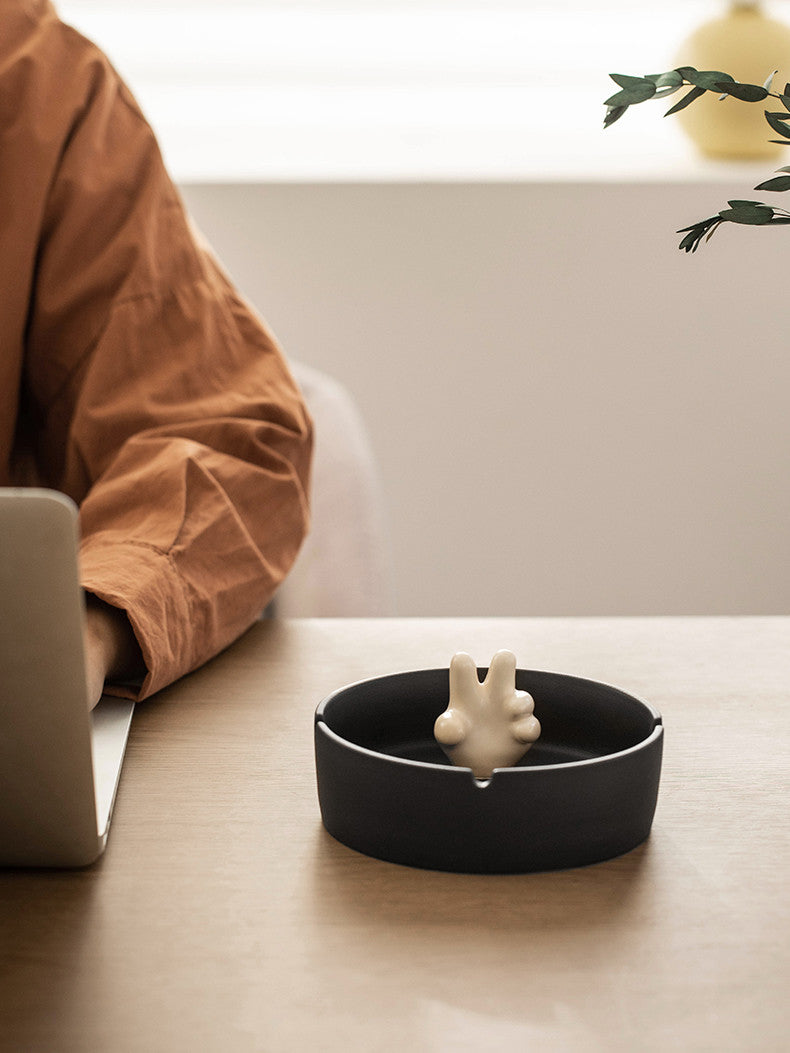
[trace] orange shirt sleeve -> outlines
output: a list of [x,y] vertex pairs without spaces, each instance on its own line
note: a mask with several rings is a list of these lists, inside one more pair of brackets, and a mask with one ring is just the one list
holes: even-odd
[[193,235],[178,193],[167,175],[153,134],[129,93],[104,56],[73,31],[49,18],[29,43],[27,78],[37,80],[36,106],[28,115],[40,134],[59,142],[37,219],[39,235],[25,336],[23,410],[45,481],[72,496],[81,505],[81,573],[85,589],[128,613],[149,672],[137,695],[144,698],[210,658],[242,633],[260,614],[293,563],[306,529],[312,429],[302,399],[273,337]]

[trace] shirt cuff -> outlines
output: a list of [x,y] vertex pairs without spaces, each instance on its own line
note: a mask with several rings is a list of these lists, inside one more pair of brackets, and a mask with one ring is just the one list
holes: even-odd
[[125,611],[137,640],[147,672],[141,684],[120,683],[107,686],[107,692],[141,700],[153,694],[174,681],[191,667],[193,643],[186,635],[186,628],[191,622],[188,603],[183,586],[168,554],[145,542],[118,540],[97,534],[83,539],[80,548],[80,581],[84,589],[110,605]]

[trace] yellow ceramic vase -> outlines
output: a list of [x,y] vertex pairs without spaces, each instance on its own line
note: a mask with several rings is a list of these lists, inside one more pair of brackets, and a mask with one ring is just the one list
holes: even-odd
[[[692,66],[701,71],[716,70],[731,74],[737,81],[761,85],[774,70],[778,70],[772,90],[782,93],[790,77],[790,27],[766,15],[757,0],[734,0],[726,14],[703,25],[691,35],[678,53],[676,66]],[[781,111],[782,107],[778,100],[769,98],[763,103],[747,103],[731,98],[720,101],[718,96],[710,92],[674,116],[704,155],[715,158],[738,160],[776,157],[782,155],[782,146],[770,144],[769,139],[777,137],[764,119],[765,109]],[[672,101],[681,97],[680,92]]]

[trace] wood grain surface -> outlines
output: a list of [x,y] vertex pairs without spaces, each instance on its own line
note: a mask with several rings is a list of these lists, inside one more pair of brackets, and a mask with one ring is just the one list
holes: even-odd
[[[11,1051],[243,1051],[646,1050],[777,1051],[789,1048],[790,908],[788,901],[790,769],[790,618],[740,618],[321,620],[258,623],[243,639],[205,668],[137,708],[107,852],[96,866],[77,872],[7,871],[0,873],[0,1049]],[[521,667],[560,671],[609,682],[651,701],[663,714],[666,732],[662,784],[651,838],[625,857],[587,868],[546,874],[477,877],[409,869],[367,858],[336,842],[322,828],[316,795],[312,739],[313,709],[328,692],[356,679],[406,669],[447,665],[453,652],[466,649],[484,666],[501,646],[515,650]]]

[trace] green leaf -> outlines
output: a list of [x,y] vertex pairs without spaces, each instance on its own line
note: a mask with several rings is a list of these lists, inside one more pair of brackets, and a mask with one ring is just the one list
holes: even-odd
[[706,243],[710,240],[712,236],[716,229],[720,226],[723,221],[720,219],[711,226],[705,238]]
[[661,74],[648,75],[645,79],[652,81],[656,86],[656,92],[653,98],[661,98],[672,94],[678,90],[683,84],[683,78],[677,71],[674,70]]
[[779,191],[783,191],[790,190],[790,176],[779,176],[763,182],[755,187],[754,190]]
[[629,107],[625,105],[622,106],[608,107],[604,120],[604,128],[606,128],[620,119]]
[[719,222],[720,218],[718,214],[703,221],[700,221],[685,228],[678,229],[677,233],[682,233],[688,231],[693,231],[703,227],[706,229],[711,225]]
[[610,78],[621,88],[628,88],[641,83],[646,79],[644,77],[616,74],[609,74]]
[[[786,92],[780,95],[779,98],[786,110],[790,111],[790,93]],[[787,87],[790,88],[790,85]]]
[[731,208],[719,211],[719,215],[723,220],[745,225],[765,225],[771,223],[773,216],[773,208],[762,203],[758,202],[738,200],[728,201]]
[[722,220],[720,216],[717,215],[677,231],[679,233],[684,233],[688,232],[679,245],[679,249],[687,252],[695,252],[702,240],[707,235],[706,240],[709,240],[716,228],[721,224]]
[[627,87],[623,88],[605,101],[605,105],[615,107],[624,105],[627,106],[639,103],[651,98],[656,92],[656,87],[654,83],[645,79],[640,79],[638,82]]
[[[690,82],[690,76],[697,74],[698,71],[693,67],[687,66],[675,68],[677,69],[674,71],[681,75],[683,79]],[[789,94],[790,92],[790,85],[789,87]]]
[[657,91],[653,97],[654,99],[658,99],[666,97],[673,94],[678,91],[681,85],[674,87],[668,87]]
[[677,88],[683,84],[683,76],[676,70],[672,70],[664,73],[648,75],[644,78],[651,81],[656,85],[657,89],[670,88],[668,87]]
[[698,98],[705,94],[706,89],[698,87],[693,87],[682,99],[666,112],[665,116],[669,116],[680,111],[690,104]]
[[781,140],[768,140],[768,142],[774,144],[779,145],[786,146],[790,145],[787,139]]
[[790,166],[785,166],[776,170],[776,171],[781,172],[790,172]]
[[728,74],[718,71],[691,71],[691,73],[684,78],[694,85],[694,86],[713,91],[719,91],[727,90],[727,85],[735,83],[735,78]]
[[766,225],[771,223],[773,218],[771,213],[767,212],[748,214],[735,212],[734,210],[722,210],[720,213],[722,220],[744,225]]
[[694,252],[698,246],[702,236],[694,232],[687,234],[681,241],[678,248],[686,252]]
[[723,93],[728,94],[742,101],[749,102],[754,102],[763,101],[769,94],[766,88],[751,84],[744,84],[740,83],[730,84],[726,82],[720,82],[716,84],[716,89]]
[[[790,140],[790,128],[785,122],[784,124],[785,119],[779,118],[775,114],[765,111],[765,116],[766,120],[772,129]],[[790,119],[790,116],[786,119]]]

